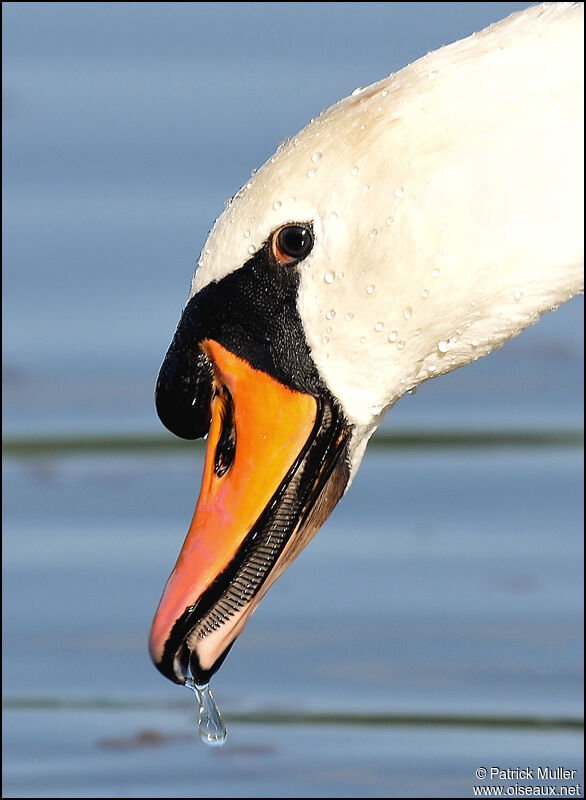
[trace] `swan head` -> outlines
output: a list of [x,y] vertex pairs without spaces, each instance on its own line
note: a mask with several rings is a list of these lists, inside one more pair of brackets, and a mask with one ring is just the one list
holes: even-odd
[[171,431],[188,439],[207,435],[207,450],[200,496],[185,544],[163,593],[151,630],[150,649],[155,664],[169,679],[183,684],[189,671],[202,684],[216,671],[269,587],[317,531],[351,482],[371,434],[398,398],[424,381],[484,356],[582,289],[583,242],[582,87],[580,10],[555,3],[548,11],[537,7],[515,15],[477,35],[440,50],[334,105],[280,147],[237,193],[216,222],[201,253],[186,306],[158,378],[156,400],[160,418]]

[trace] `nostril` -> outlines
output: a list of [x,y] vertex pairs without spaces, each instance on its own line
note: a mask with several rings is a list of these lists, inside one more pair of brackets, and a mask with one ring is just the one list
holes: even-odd
[[221,400],[221,405],[220,414],[222,427],[215,453],[214,471],[217,477],[221,477],[226,474],[232,465],[235,457],[236,445],[236,429],[234,420],[233,401],[230,393],[228,389],[224,388]]

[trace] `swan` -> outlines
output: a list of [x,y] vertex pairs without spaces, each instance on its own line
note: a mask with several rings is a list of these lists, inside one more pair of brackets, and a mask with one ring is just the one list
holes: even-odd
[[156,611],[150,635],[150,654],[157,668],[173,682],[205,684],[221,664],[267,590],[313,536],[351,484],[369,440],[387,412],[409,389],[488,354],[583,289],[583,4],[553,3],[528,8],[467,38],[433,52],[379,82],[356,91],[314,119],[297,135],[281,143],[272,157],[239,190],[216,221],[203,248],[182,315],[157,379],[156,404],[161,421],[176,435],[189,439],[208,436],[201,488],[191,526]]

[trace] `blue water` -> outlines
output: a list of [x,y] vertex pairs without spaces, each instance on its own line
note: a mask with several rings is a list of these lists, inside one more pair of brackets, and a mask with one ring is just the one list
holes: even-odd
[[471,796],[474,769],[482,765],[562,764],[582,771],[582,736],[578,730],[472,729],[361,725],[257,724],[230,721],[230,714],[328,712],[346,715],[397,713],[579,719],[583,708],[582,533],[580,522],[583,469],[582,453],[551,449],[540,451],[370,453],[351,488],[322,530],[269,593],[213,682],[216,699],[227,720],[228,740],[221,754],[210,753],[198,740],[193,700],[186,691],[164,681],[148,661],[146,636],[159,594],[189,521],[202,465],[200,457],[88,456],[9,462],[4,469],[4,499],[3,692],[10,705],[4,711],[4,796],[347,796]]
[[[576,730],[291,725],[229,720],[229,715],[262,711],[579,717],[582,709],[582,452],[576,448],[413,451],[368,454],[349,493],[313,542],[270,592],[213,682],[216,699],[228,718],[229,739],[222,751],[210,754],[197,738],[192,697],[164,680],[150,664],[145,643],[154,609],[193,512],[201,471],[201,453],[175,456],[115,454],[5,458],[3,478],[3,610],[4,796],[471,796],[477,766],[552,764],[582,769],[581,738]],[[180,315],[200,247],[223,204],[277,145],[331,103],[439,46],[471,33],[527,4],[511,3],[3,3],[3,422],[5,435],[149,433],[162,431],[151,401],[155,377]],[[389,430],[579,430],[583,424],[583,299],[576,298],[491,356],[425,386],[399,403],[384,424]]]

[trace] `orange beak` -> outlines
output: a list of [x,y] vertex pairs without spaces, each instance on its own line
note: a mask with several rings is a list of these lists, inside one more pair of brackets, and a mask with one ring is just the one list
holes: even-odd
[[197,683],[205,683],[217,669],[267,590],[314,533],[342,494],[346,481],[335,481],[336,491],[324,493],[334,502],[319,503],[319,513],[311,512],[334,471],[344,474],[342,454],[348,430],[319,398],[288,388],[267,374],[253,368],[217,342],[207,338],[200,346],[212,365],[214,374],[210,425],[201,490],[191,525],[178,559],[167,582],[152,625],[150,640],[151,657],[161,672],[175,682],[184,683],[189,669]]

